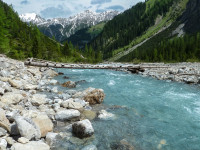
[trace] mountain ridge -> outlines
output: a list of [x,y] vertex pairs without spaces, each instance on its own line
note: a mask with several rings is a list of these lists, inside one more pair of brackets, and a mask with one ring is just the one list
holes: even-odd
[[22,15],[20,15],[21,20],[25,22],[30,23],[37,25],[41,32],[48,36],[49,37],[54,38],[54,36],[56,40],[60,42],[64,40],[72,35],[77,31],[81,29],[89,27],[97,24],[104,21],[108,21],[112,19],[117,15],[120,13],[117,11],[107,11],[100,13],[93,12],[88,10],[85,11],[76,15],[72,16],[68,18],[59,18],[47,19],[47,20],[35,14],[35,17],[27,17],[31,15],[29,13]]

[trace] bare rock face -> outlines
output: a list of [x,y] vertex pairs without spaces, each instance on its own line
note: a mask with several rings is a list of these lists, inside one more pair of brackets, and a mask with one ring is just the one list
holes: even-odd
[[5,112],[3,109],[0,109],[0,127],[4,128],[5,129],[9,132],[10,132],[10,125],[9,121],[6,117]]
[[68,81],[62,84],[63,87],[71,88],[75,88],[76,87],[76,83],[72,81]]
[[32,119],[35,124],[39,127],[41,133],[41,137],[45,137],[47,133],[53,131],[53,124],[52,122],[46,114],[39,114],[41,115],[37,115],[37,117]]
[[73,124],[72,127],[72,131],[74,134],[76,136],[80,138],[83,138],[92,136],[94,134],[94,130],[91,123],[88,119],[87,119],[80,121]]

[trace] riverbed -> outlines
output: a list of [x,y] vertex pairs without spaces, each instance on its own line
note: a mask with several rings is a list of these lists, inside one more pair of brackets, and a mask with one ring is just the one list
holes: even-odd
[[56,143],[56,148],[59,149],[80,149],[88,145],[95,145],[100,150],[118,149],[123,146],[136,149],[137,150],[149,150],[160,149],[169,150],[174,149],[178,150],[199,149],[200,145],[200,88],[195,85],[189,85],[182,83],[173,82],[158,80],[148,77],[143,77],[139,75],[128,74],[124,72],[108,70],[93,70],[57,69],[58,73],[63,71],[64,75],[56,77],[55,79],[62,83],[66,81],[62,76],[68,76],[70,81],[77,81],[84,80],[87,82],[80,82],[75,90],[82,90],[89,87],[100,88],[104,89],[106,96],[103,105],[98,107],[102,107],[115,116],[105,120],[101,119],[93,119],[92,124],[96,134],[91,138],[87,139],[83,142],[71,142],[63,140]]

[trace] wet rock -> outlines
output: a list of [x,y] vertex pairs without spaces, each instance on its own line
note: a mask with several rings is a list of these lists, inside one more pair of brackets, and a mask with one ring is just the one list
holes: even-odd
[[115,117],[115,115],[106,111],[107,110],[101,110],[98,115],[98,118],[103,119],[110,119],[114,117]]
[[118,143],[112,143],[111,145],[111,149],[116,150],[134,150],[134,147],[130,144],[124,139],[122,140]]
[[53,79],[53,80],[50,81],[51,86],[52,85],[56,85],[58,82],[58,81]]
[[95,119],[97,115],[96,112],[89,110],[85,110],[82,112],[82,116],[86,119],[93,120]]
[[89,88],[81,92],[77,92],[77,93],[73,95],[73,99],[74,98],[84,99],[86,102],[90,102],[88,103],[92,105],[97,104],[99,104],[103,102],[105,95],[103,89],[101,89]]
[[50,150],[50,147],[48,145],[41,141],[31,141],[31,142],[24,144],[19,143],[15,143],[11,148],[11,150]]
[[62,78],[66,79],[70,79],[70,77],[65,76]]
[[87,146],[80,150],[97,150],[97,147],[94,145],[89,145]]
[[69,110],[62,110],[57,112],[55,116],[55,119],[58,121],[65,121],[74,120],[75,118],[75,120],[79,119],[80,115],[80,112],[77,110],[71,109],[67,109]]
[[7,133],[7,131],[3,128],[0,127],[0,137],[5,136]]
[[15,117],[15,121],[17,125],[17,127],[19,131],[20,135],[30,140],[33,139],[39,139],[41,137],[41,133],[39,128],[38,127],[32,120],[28,118],[24,118],[20,116],[16,116],[18,117]]
[[57,138],[59,134],[58,133],[48,132],[46,136],[46,140],[47,144],[51,146],[56,140],[56,138]]
[[47,133],[53,131],[53,124],[52,122],[46,114],[41,114],[37,115],[37,117],[32,119],[35,124],[39,127],[41,133],[41,137],[45,137]]
[[39,94],[35,94],[34,96],[33,94],[31,101],[32,105],[37,106],[39,106],[46,103],[46,95]]
[[25,144],[29,142],[29,139],[22,137],[21,136],[18,140],[19,143]]
[[8,104],[18,104],[21,100],[25,99],[24,98],[21,94],[12,92],[7,92],[9,93],[5,93],[0,99],[1,99],[1,102]]
[[86,82],[86,80],[79,80],[81,81],[76,81],[75,84],[87,83]]
[[80,121],[73,124],[72,127],[72,131],[74,135],[80,138],[83,138],[92,136],[94,134],[94,130],[91,123],[88,119],[86,119],[81,121]]
[[72,81],[68,81],[62,84],[63,87],[71,88],[75,88],[76,87],[76,83]]
[[64,75],[64,73],[63,72],[59,72],[58,75]]
[[92,91],[87,94],[84,98],[85,101],[88,102],[90,102],[88,103],[92,105],[95,104],[99,104],[103,102],[105,95],[103,90],[101,89],[96,89]]
[[9,121],[6,117],[5,112],[4,110],[0,108],[0,127],[1,127],[8,131],[9,133],[10,131],[10,125]]

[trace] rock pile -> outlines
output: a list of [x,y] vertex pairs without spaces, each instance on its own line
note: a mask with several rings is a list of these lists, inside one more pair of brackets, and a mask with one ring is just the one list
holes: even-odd
[[[102,103],[105,95],[102,89],[89,88],[84,91],[80,92],[70,90],[66,90],[66,92],[59,92],[56,86],[58,82],[53,78],[59,74],[49,68],[41,68],[24,66],[25,63],[0,56],[0,149],[20,150],[49,150],[55,141],[57,137],[62,136],[63,133],[54,133],[54,129],[58,122],[67,122],[71,124],[73,135],[81,138],[88,137],[94,134],[94,130],[90,121],[85,118],[89,114],[82,115],[83,112],[87,112],[86,108],[91,108],[88,104],[97,104]],[[76,84],[71,81],[69,81],[62,85],[70,88],[74,88]],[[54,94],[54,96],[50,97],[46,94],[49,93]],[[93,118],[96,116],[94,113]]]

